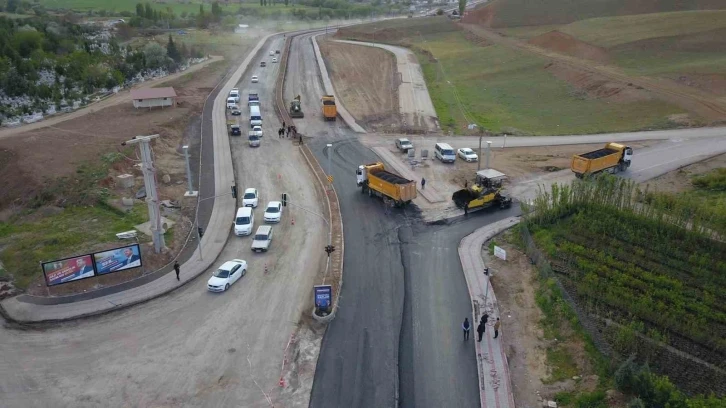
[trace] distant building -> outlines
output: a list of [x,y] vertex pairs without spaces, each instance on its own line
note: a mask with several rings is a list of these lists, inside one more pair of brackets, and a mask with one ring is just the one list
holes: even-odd
[[135,89],[131,91],[131,97],[133,101],[133,106],[136,108],[149,108],[156,107],[175,106],[175,101],[177,96],[173,87],[166,87],[162,88],[151,88]]

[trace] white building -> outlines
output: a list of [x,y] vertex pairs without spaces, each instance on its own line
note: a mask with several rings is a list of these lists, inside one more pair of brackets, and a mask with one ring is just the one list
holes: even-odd
[[162,88],[151,88],[135,89],[131,91],[131,97],[133,101],[133,106],[136,108],[146,108],[171,106],[175,106],[175,100],[177,96],[173,87],[166,87]]

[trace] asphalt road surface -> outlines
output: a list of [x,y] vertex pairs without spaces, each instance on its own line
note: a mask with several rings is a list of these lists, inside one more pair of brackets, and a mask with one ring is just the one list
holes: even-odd
[[[389,210],[381,201],[362,194],[356,185],[355,170],[359,164],[380,160],[373,152],[359,143],[357,136],[339,122],[323,122],[318,103],[323,92],[309,35],[293,39],[286,85],[286,99],[301,93],[306,117],[296,122],[301,132],[313,139],[309,143],[324,169],[330,169],[341,202],[346,244],[344,277],[339,311],[324,336],[311,397],[311,407],[410,407],[477,406],[479,402],[477,371],[473,342],[463,343],[459,324],[472,312],[469,297],[457,251],[459,240],[477,228],[510,215],[518,210],[502,212],[481,212],[466,219],[454,220],[450,225],[424,225],[415,208]],[[326,146],[329,142],[334,146],[329,150]]]
[[[302,312],[312,308],[312,280],[324,260],[322,251],[299,250],[324,245],[327,230],[322,220],[285,208],[281,224],[272,227],[276,235],[267,254],[252,254],[250,237],[231,237],[214,267],[229,259],[240,258],[249,261],[248,273],[223,294],[209,293],[205,288],[211,271],[171,294],[131,308],[90,319],[38,329],[20,330],[6,327],[0,328],[0,407],[124,407],[128,406],[179,407],[269,407],[268,398],[275,402],[284,348]],[[243,137],[233,141],[231,147],[240,190],[247,186],[257,187],[262,194],[260,207],[254,211],[258,227],[267,200],[277,199],[282,190],[290,192],[297,202],[315,211],[321,211],[307,166],[289,140],[282,141],[272,134],[279,125],[272,109],[272,90],[278,67],[270,63],[265,70],[259,69],[259,59],[253,59],[253,66],[240,81],[241,92],[256,88],[261,97],[265,136],[259,149],[248,148]],[[253,87],[248,85],[252,74],[260,75],[261,82]],[[282,47],[282,38],[273,39],[271,47]],[[294,215],[296,223],[291,227],[289,218]],[[263,273],[266,263],[270,273]]]

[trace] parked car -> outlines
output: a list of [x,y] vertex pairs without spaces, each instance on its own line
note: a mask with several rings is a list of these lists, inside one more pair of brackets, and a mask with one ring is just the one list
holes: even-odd
[[259,79],[258,81],[258,77],[257,75],[253,75],[251,79],[251,82],[254,83],[258,83]]
[[456,151],[459,157],[467,162],[476,162],[478,161],[478,157],[477,155],[472,149],[468,148],[460,148]]
[[237,109],[233,109],[231,113],[231,115],[236,116],[241,116],[241,111]]
[[261,61],[260,66],[262,67],[266,67],[266,63],[265,61]]
[[256,208],[258,205],[258,201],[259,197],[258,192],[255,188],[247,188],[244,193],[243,198],[243,207],[251,207]]
[[279,201],[270,201],[267,206],[264,213],[264,221],[271,223],[276,223],[280,222],[281,218],[282,208],[282,203]]
[[246,274],[247,268],[247,261],[239,259],[234,259],[234,260],[226,262],[217,269],[209,280],[208,283],[208,290],[214,292],[223,292],[230,288],[229,287]]
[[398,138],[400,139],[396,139],[395,144],[398,149],[403,152],[408,152],[409,149],[413,149],[414,147],[412,143],[406,138]]
[[268,225],[264,225],[259,227],[258,227],[257,231],[254,236],[251,248],[253,252],[267,252],[270,246],[273,235],[272,227]]

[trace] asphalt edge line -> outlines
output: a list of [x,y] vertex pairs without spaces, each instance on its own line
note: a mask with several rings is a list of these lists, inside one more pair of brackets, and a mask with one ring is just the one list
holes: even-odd
[[[461,240],[458,249],[461,264],[466,280],[472,307],[472,316],[474,316],[474,323],[478,322],[476,314],[475,299],[472,291],[473,279],[469,275],[468,271],[476,276],[477,272],[474,270],[474,265],[469,265],[464,259],[471,259],[474,255],[484,262],[481,258],[481,249],[484,242],[512,227],[518,225],[522,218],[518,217],[509,217],[495,223],[479,228]],[[486,399],[485,382],[482,377],[483,363],[479,357],[480,353],[480,349],[476,349],[476,354],[480,399],[481,407],[487,408]],[[507,395],[508,401],[512,404],[511,407],[515,407],[511,385],[511,379],[509,375],[508,360],[503,348],[500,348],[506,379]],[[488,231],[480,236],[474,236],[484,229],[488,229]],[[493,289],[490,284],[487,289],[493,293]],[[481,347],[479,343],[475,341],[475,348]],[[495,397],[499,396],[495,390]],[[469,255],[467,258],[465,254]]]
[[[208,265],[200,270],[200,272],[180,284],[150,296],[150,297],[127,303],[115,305],[111,308],[78,315],[71,317],[59,319],[49,319],[32,321],[16,319],[12,317],[0,302],[0,315],[8,322],[24,326],[28,326],[66,322],[91,317],[100,316],[137,305],[165,296],[176,290],[185,286],[207,271],[207,267],[217,261],[221,251],[212,259],[204,262]],[[246,72],[252,59],[258,54],[264,44],[273,36],[280,33],[277,33],[264,36],[250,52],[246,58],[248,64],[240,72],[240,77]],[[237,69],[220,80],[216,87],[210,92],[205,100],[205,106],[210,95],[222,84],[226,85],[245,62],[243,62]],[[217,207],[215,198],[210,221],[214,212]],[[229,238],[229,232],[225,238],[225,243],[222,247],[226,246],[226,242]],[[202,112],[202,125],[204,121],[204,106]],[[212,110],[212,121],[214,125],[214,110]],[[201,167],[201,142],[200,144],[200,169]],[[198,211],[199,199],[198,196],[197,209]],[[230,161],[231,159],[231,150],[228,149],[230,153]],[[213,148],[217,144],[213,142]]]

